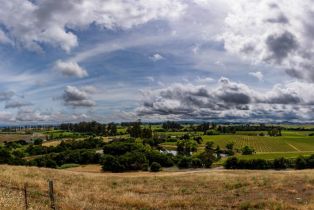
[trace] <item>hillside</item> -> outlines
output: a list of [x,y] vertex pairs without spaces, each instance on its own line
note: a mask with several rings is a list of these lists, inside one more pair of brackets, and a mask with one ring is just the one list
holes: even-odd
[[23,193],[3,186],[22,187],[26,181],[29,186],[29,202],[32,209],[49,209],[49,200],[44,196],[47,191],[47,179],[54,179],[57,205],[60,209],[182,209],[300,209],[314,209],[314,170],[292,171],[245,171],[209,170],[153,173],[143,172],[117,174],[107,173],[88,173],[30,167],[0,165],[0,183],[1,187],[0,196],[0,209],[24,209]]

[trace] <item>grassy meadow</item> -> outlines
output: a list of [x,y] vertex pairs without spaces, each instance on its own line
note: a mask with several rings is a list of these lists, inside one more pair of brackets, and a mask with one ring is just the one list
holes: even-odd
[[[151,173],[147,172],[136,172],[119,174],[105,173],[86,173],[52,169],[29,167],[0,165],[0,185],[22,187],[25,182],[29,184],[31,191],[30,205],[32,209],[49,209],[49,201],[39,194],[47,192],[47,179],[54,179],[57,205],[59,209],[75,210],[88,209],[92,210],[109,209],[244,209],[314,209],[314,170],[294,171],[241,171],[213,170],[209,169],[192,171]],[[0,198],[0,209],[23,209],[23,194],[1,187]]]

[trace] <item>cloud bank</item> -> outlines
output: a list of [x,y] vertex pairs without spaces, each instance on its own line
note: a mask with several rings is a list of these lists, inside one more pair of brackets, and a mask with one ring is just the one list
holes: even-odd
[[179,119],[199,119],[206,120],[221,119],[228,120],[232,119],[261,120],[295,120],[299,119],[308,120],[313,119],[314,92],[305,91],[314,88],[314,84],[302,82],[292,82],[281,85],[275,85],[271,90],[265,91],[261,91],[255,90],[242,83],[233,82],[226,78],[221,78],[215,86],[211,87],[188,84],[176,84],[166,88],[152,91],[144,92],[142,106],[137,109],[137,113],[141,116],[145,117],[154,116],[168,116]]

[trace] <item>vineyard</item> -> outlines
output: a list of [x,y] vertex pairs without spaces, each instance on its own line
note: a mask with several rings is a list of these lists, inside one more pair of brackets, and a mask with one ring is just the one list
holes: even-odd
[[252,147],[258,152],[307,152],[314,151],[314,137],[306,136],[302,136],[298,135],[294,136],[293,135],[276,137],[262,136],[235,135],[220,135],[216,136],[202,136],[205,141],[213,141],[217,145],[223,148],[228,143],[234,142],[235,148],[241,148],[247,145]]

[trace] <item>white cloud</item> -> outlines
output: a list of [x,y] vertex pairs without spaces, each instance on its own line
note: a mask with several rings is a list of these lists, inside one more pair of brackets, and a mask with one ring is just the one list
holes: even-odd
[[28,102],[21,101],[15,100],[9,100],[11,101],[7,101],[5,105],[5,109],[15,108],[19,108],[27,106],[31,106],[32,104]]
[[164,57],[158,53],[155,54],[149,57],[150,59],[151,60],[155,62],[159,61],[164,59]]
[[20,109],[17,113],[15,117],[15,121],[22,122],[32,122],[45,121],[49,120],[49,115],[47,115],[43,114],[38,111],[35,111],[31,109]]
[[0,43],[7,44],[9,43],[12,44],[12,42],[2,30],[0,30]]
[[81,78],[88,76],[88,75],[87,71],[80,66],[79,65],[77,62],[71,61],[64,61],[58,60],[57,62],[56,60],[55,66],[54,68],[59,72],[66,76],[75,76]]
[[66,86],[62,98],[64,102],[65,105],[75,107],[91,107],[96,105],[96,102],[94,101],[90,98],[91,92],[91,87],[79,88],[72,86]]
[[7,101],[11,99],[15,94],[13,91],[6,91],[4,92],[0,92],[0,101]]
[[9,122],[14,120],[13,114],[9,112],[4,111],[0,111],[0,121],[3,122]]
[[151,76],[147,76],[146,79],[151,82],[155,82],[155,78]]
[[[20,45],[26,48],[36,51],[42,51],[41,43],[47,43],[61,48],[66,51],[70,51],[74,47],[78,45],[78,39],[73,31],[85,28],[92,24],[109,29],[115,29],[117,28],[128,29],[134,26],[146,23],[152,20],[163,19],[174,19],[180,16],[184,12],[185,4],[178,0],[161,0],[157,1],[153,0],[87,0],[74,1],[68,0],[59,1],[43,0],[39,1],[13,0],[8,1],[4,0],[0,0],[1,5],[0,14],[0,24],[4,26],[8,30],[8,34]],[[14,18],[11,17],[14,13]]]
[[264,75],[259,71],[257,72],[249,72],[249,76],[250,75],[254,77],[260,81],[262,81],[264,77]]
[[211,83],[215,81],[213,78],[209,77],[200,77],[198,76],[196,80],[196,82],[202,84],[206,84]]
[[295,1],[295,0],[241,0],[230,3],[232,9],[225,21],[226,24],[225,31],[222,37],[225,43],[225,47],[228,51],[241,56],[245,59],[249,60],[253,63],[265,63],[277,67],[285,69],[287,73],[294,77],[313,82],[314,80],[314,51],[312,50],[314,46],[313,38],[314,32],[314,22],[310,20],[314,19],[314,9],[312,0]]

